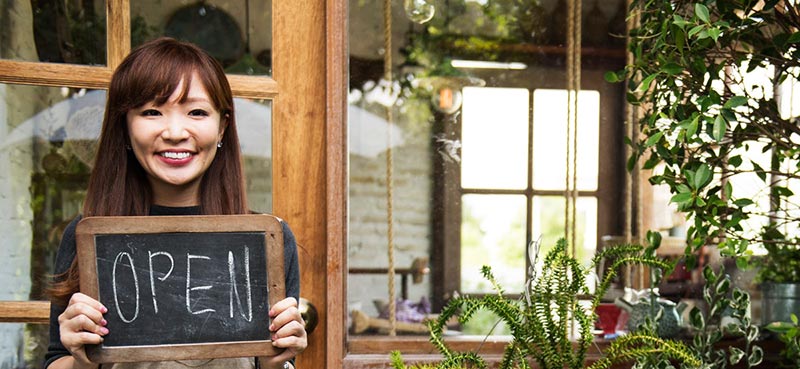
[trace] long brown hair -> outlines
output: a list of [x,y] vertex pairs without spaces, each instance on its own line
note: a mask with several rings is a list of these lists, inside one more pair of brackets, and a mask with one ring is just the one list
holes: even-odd
[[[180,83],[184,82],[179,101],[185,101],[192,82],[202,83],[223,120],[225,127],[222,143],[212,163],[201,179],[199,200],[202,214],[247,214],[248,210],[232,93],[223,69],[217,61],[203,50],[192,44],[165,37],[150,41],[133,50],[116,69],[112,77],[108,92],[104,119],[94,164],[90,177],[83,209],[83,216],[116,216],[147,215],[152,201],[152,193],[145,171],[129,148],[130,142],[126,118],[129,110],[138,108],[151,101],[158,105],[163,105],[176,90]],[[78,264],[74,261],[70,269],[58,277],[50,289],[50,295],[57,301],[66,301],[78,288]],[[192,81],[193,72],[199,77]]]

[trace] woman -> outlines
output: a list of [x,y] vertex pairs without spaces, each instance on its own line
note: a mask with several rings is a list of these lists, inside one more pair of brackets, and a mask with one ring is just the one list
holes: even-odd
[[[167,38],[159,38],[134,49],[115,71],[110,84],[102,131],[83,209],[83,216],[238,214],[250,213],[247,204],[231,90],[221,66],[211,57],[196,46]],[[99,302],[78,292],[75,232],[79,216],[65,230],[56,261],[57,278],[51,290],[53,297],[50,321],[50,341],[45,366],[50,369],[71,368],[98,368],[86,358],[84,345],[100,343],[108,331],[103,315],[108,309]],[[270,307],[272,345],[286,349],[274,357],[171,362],[114,364],[119,367],[142,368],[201,367],[212,368],[292,368],[295,355],[304,350],[307,344],[304,324],[297,307],[299,292],[299,275],[295,240],[287,225],[283,222],[287,298]]]

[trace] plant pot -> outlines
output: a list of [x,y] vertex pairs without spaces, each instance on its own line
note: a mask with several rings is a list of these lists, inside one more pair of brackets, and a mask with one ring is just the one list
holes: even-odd
[[774,322],[791,322],[791,314],[793,313],[800,316],[800,283],[769,283],[761,283],[762,295],[762,324],[765,325]]

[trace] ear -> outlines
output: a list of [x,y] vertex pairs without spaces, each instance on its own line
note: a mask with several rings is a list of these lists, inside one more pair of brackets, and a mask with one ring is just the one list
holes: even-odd
[[231,117],[230,113],[225,113],[221,115],[220,124],[218,136],[218,142],[221,142],[223,138],[225,132],[230,121],[230,117]]

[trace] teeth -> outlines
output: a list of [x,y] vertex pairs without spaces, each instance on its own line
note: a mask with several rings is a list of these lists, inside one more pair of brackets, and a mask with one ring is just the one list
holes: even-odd
[[161,156],[172,159],[182,159],[186,158],[190,156],[190,153],[186,152],[163,152],[162,151]]

